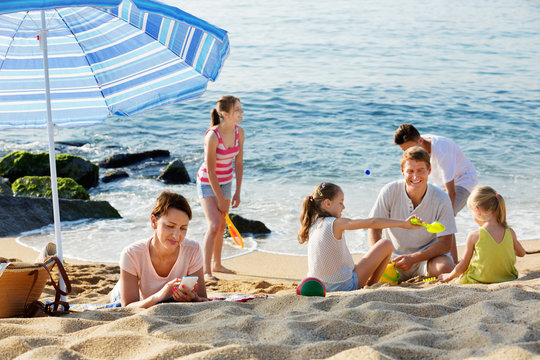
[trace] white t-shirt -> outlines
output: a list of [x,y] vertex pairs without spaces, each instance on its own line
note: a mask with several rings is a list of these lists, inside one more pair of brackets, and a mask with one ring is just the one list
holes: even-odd
[[333,224],[336,219],[335,217],[318,218],[311,227],[309,232],[308,249],[308,277],[315,277],[326,283],[340,283],[351,279],[354,266],[354,261],[346,244],[344,232],[340,240],[335,238],[333,232]]
[[203,264],[203,257],[198,243],[184,238],[181,244],[177,260],[170,272],[166,277],[158,275],[151,261],[149,249],[151,238],[150,239],[142,240],[136,242],[123,249],[120,258],[120,268],[133,275],[138,277],[139,281],[139,285],[140,299],[143,300],[159,291],[169,281],[192,274],[202,268]]
[[446,228],[443,232],[436,234],[428,232],[424,226],[418,229],[412,230],[395,227],[391,228],[383,229],[383,238],[391,240],[394,247],[393,255],[397,256],[405,254],[410,254],[428,247],[435,241],[437,236],[442,236],[457,233],[453,210],[450,199],[446,193],[437,187],[429,184],[425,195],[420,204],[415,208],[405,189],[405,180],[404,179],[388,183],[382,188],[374,205],[368,217],[377,217],[393,219],[405,219],[414,214],[427,223],[431,223],[437,221],[443,224]]
[[454,185],[463,187],[471,192],[474,187],[477,183],[477,173],[474,166],[465,156],[459,146],[449,139],[441,136],[426,134],[421,137],[425,139],[430,139],[431,143],[431,173],[429,177],[431,182],[442,189],[445,189],[444,185],[454,179]]

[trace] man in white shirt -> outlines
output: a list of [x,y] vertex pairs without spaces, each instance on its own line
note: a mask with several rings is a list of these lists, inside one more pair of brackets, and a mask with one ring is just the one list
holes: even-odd
[[[454,212],[454,216],[465,206],[468,197],[472,190],[477,185],[477,175],[475,167],[463,153],[459,146],[449,139],[439,136],[428,134],[421,136],[417,129],[411,124],[404,123],[398,127],[394,134],[394,143],[399,146],[404,151],[413,146],[419,146],[426,150],[430,156],[432,171],[430,177],[431,182],[442,189],[446,191],[451,200]],[[452,255],[454,262],[458,262],[456,242],[454,237],[452,243]]]
[[402,281],[415,276],[436,276],[454,268],[454,263],[450,255],[452,237],[456,230],[454,215],[450,198],[439,188],[428,183],[428,177],[431,171],[430,158],[429,154],[420,147],[412,147],[404,152],[401,161],[401,168],[404,179],[387,184],[382,188],[369,216],[387,218],[406,218],[414,214],[425,222],[430,223],[437,221],[443,224],[446,228],[443,232],[436,234],[427,232],[425,228],[410,230],[395,228],[368,230],[368,240],[371,246],[383,238],[391,240],[394,247],[394,260]]

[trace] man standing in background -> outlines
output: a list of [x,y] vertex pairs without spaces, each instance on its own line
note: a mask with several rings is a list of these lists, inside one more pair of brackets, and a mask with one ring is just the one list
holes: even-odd
[[[404,123],[400,125],[394,134],[394,143],[399,146],[404,151],[413,146],[419,146],[426,150],[430,156],[431,166],[430,180],[437,186],[446,191],[451,201],[454,212],[454,216],[466,205],[467,199],[472,190],[477,185],[477,175],[475,167],[463,153],[459,146],[449,139],[441,136],[426,134],[421,136],[418,130],[411,124]],[[451,252],[454,262],[458,264],[458,259],[455,235],[453,235]]]

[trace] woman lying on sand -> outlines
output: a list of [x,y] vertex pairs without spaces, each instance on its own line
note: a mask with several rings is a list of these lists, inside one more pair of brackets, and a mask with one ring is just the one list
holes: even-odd
[[[182,196],[165,190],[158,197],[150,216],[151,225],[154,230],[154,234],[151,238],[135,242],[124,249],[121,254],[120,261],[120,279],[111,296],[113,301],[121,300],[122,306],[147,308],[161,302],[172,301],[185,302],[206,300],[207,296],[203,271],[203,258],[199,243],[185,238],[192,215],[191,209],[186,199]],[[179,285],[183,276],[198,276],[198,281],[192,289]]]

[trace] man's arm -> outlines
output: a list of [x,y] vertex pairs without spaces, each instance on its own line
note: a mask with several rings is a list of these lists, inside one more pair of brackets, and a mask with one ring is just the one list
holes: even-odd
[[455,201],[456,195],[454,179],[444,184],[446,192],[451,200],[453,210],[455,207]]
[[368,238],[368,240],[370,247],[376,245],[374,244],[382,238],[382,230],[380,229],[368,229],[368,234],[367,232]]
[[[371,210],[369,216],[370,218],[374,217],[385,218],[390,219],[390,206],[388,199],[392,197],[389,194],[390,188],[388,187],[392,184],[386,184],[380,191],[374,205]],[[374,246],[377,241],[381,240],[382,236],[382,229],[377,229],[369,228],[367,234],[368,238],[368,242],[370,246]]]
[[429,260],[437,256],[445,254],[449,252],[451,248],[452,234],[439,237],[432,245],[425,249],[411,254],[397,256],[394,260],[396,263],[396,268],[406,271],[410,269],[414,264],[424,261]]

